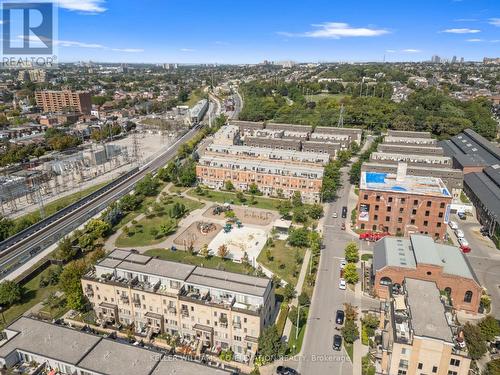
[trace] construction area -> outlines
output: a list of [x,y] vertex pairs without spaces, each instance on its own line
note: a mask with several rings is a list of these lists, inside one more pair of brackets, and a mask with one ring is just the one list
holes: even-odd
[[[267,226],[274,222],[279,216],[277,212],[268,210],[252,208],[248,207],[240,206],[231,206],[231,211],[233,211],[235,217],[239,219],[242,223],[252,225]],[[224,213],[222,212],[218,213],[211,207],[204,212],[203,216],[210,219],[224,219]]]

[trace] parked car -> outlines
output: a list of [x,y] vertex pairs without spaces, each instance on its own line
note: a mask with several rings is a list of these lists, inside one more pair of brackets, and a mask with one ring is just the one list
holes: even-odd
[[335,320],[336,324],[342,325],[343,324],[345,315],[343,310],[337,310],[336,315],[336,316]]
[[344,269],[347,263],[345,259],[341,259],[340,266],[341,269]]
[[469,253],[471,252],[471,248],[468,246],[461,246],[460,248],[463,253]]
[[344,221],[341,225],[341,230],[345,230],[344,231],[346,230],[346,226]]
[[462,246],[468,246],[469,244],[465,237],[460,237],[459,236],[458,241],[461,247]]
[[336,334],[335,334],[333,338],[333,349],[336,350],[340,351],[342,346],[342,337],[340,335]]
[[276,369],[276,374],[283,375],[299,375],[299,373],[294,369],[289,367],[283,366],[278,366]]
[[455,233],[458,239],[459,238],[463,238],[464,236],[464,234],[462,230],[458,229],[455,232]]
[[334,212],[332,216],[333,218],[337,218],[338,217],[337,212]]
[[488,236],[489,232],[488,228],[484,227],[483,226],[480,230],[481,235],[484,236]]
[[347,206],[343,206],[342,209],[342,218],[347,218],[347,215],[348,211]]
[[466,214],[463,212],[458,212],[457,215],[461,220],[466,220]]
[[449,225],[452,230],[457,230],[458,228],[458,227],[457,223],[453,221],[449,221],[448,225]]
[[339,289],[344,290],[346,289],[346,282],[342,277],[339,281]]

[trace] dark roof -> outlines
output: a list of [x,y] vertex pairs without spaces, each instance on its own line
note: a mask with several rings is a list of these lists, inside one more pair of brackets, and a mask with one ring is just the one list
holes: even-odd
[[500,149],[492,143],[472,130],[467,128],[463,133],[457,134],[450,139],[452,140],[440,142],[446,154],[453,157],[463,166],[483,166],[492,165],[500,163]]
[[[500,178],[500,167],[497,165],[486,168],[488,173],[469,173],[464,176],[464,182],[468,187],[481,202],[484,208],[488,210],[493,216],[496,216],[498,222],[500,215],[500,186],[499,182]],[[498,168],[495,173],[495,167]],[[489,177],[493,175],[493,179]]]

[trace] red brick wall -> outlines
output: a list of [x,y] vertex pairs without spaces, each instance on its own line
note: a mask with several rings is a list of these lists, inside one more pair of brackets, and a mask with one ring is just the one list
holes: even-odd
[[[389,297],[388,287],[380,284],[380,280],[384,277],[389,277],[393,284],[396,283],[402,284],[405,277],[428,281],[436,282],[437,286],[441,291],[447,288],[451,288],[451,296],[453,305],[456,309],[468,311],[473,313],[477,313],[480,303],[480,299],[482,292],[482,287],[473,280],[453,275],[443,273],[443,268],[438,266],[419,264],[416,269],[412,269],[396,267],[386,267],[378,271],[375,276],[374,287],[376,293],[379,298],[386,299]],[[472,299],[470,303],[463,302],[466,291],[472,291]]]
[[[411,233],[420,233],[427,234],[434,238],[437,235],[441,240],[446,232],[446,227],[444,220],[447,205],[451,203],[451,197],[437,197],[417,195],[405,193],[387,192],[364,190],[360,190],[359,195],[357,208],[358,212],[357,225],[358,229],[374,230],[373,226],[375,225],[377,230],[382,230],[387,229],[393,235],[399,234],[407,236]],[[369,204],[370,208],[368,221],[363,221],[359,220],[360,204]],[[426,202],[431,202],[429,208]],[[414,214],[412,210],[416,210]]]

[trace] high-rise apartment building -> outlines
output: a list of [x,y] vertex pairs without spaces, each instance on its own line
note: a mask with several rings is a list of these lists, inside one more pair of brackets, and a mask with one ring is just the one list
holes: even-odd
[[35,96],[36,102],[38,107],[42,108],[43,112],[51,113],[64,112],[79,112],[83,114],[90,114],[92,105],[91,102],[91,94],[88,92],[65,90],[61,91],[36,91]]

